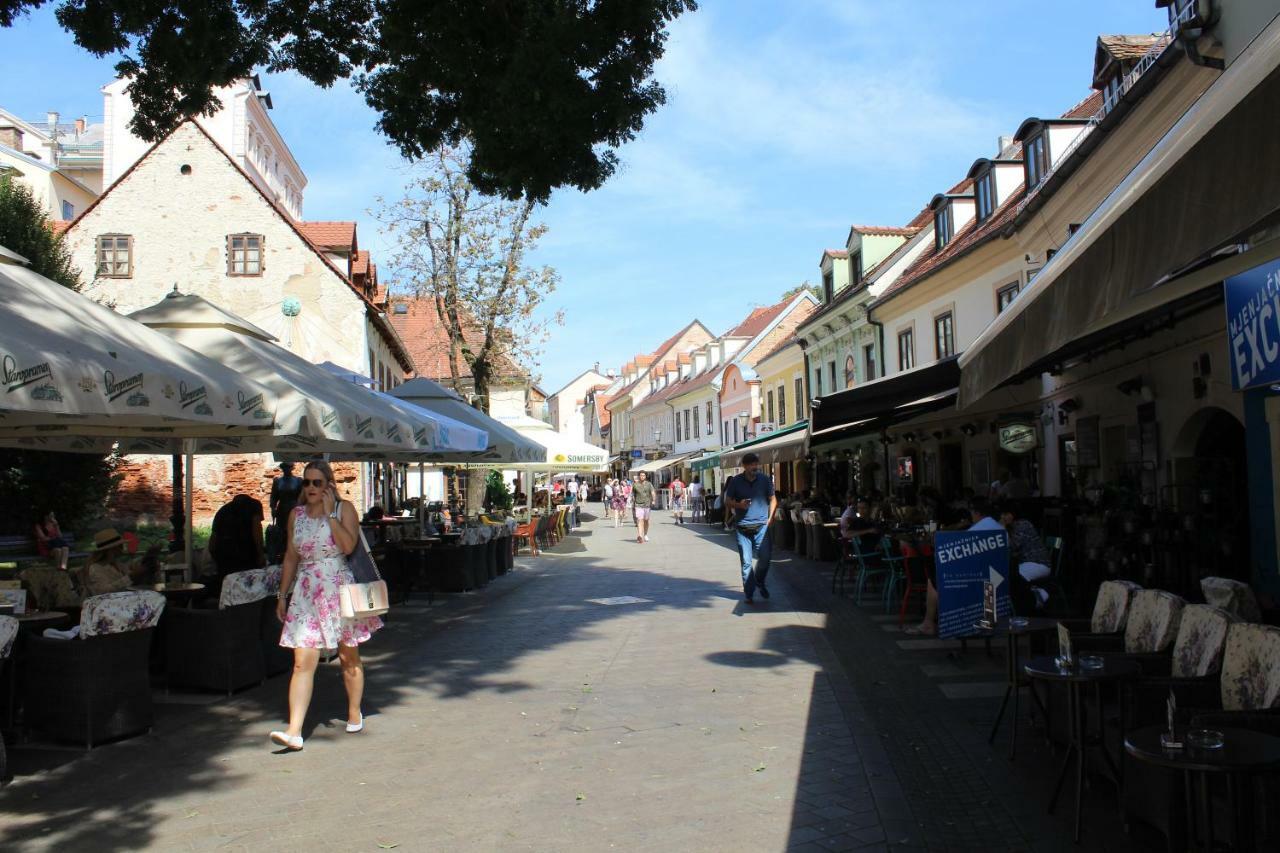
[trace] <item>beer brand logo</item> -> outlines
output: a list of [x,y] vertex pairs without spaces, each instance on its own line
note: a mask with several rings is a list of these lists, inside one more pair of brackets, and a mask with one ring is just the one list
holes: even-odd
[[163,387],[161,393],[167,399],[172,399],[176,393],[171,383],[166,382]]
[[264,416],[261,408],[263,403],[263,394],[257,394],[247,398],[243,391],[237,393],[238,407],[241,415],[246,415],[253,411],[255,418],[260,418]]
[[415,444],[420,445],[428,444],[429,440],[427,428],[423,427],[420,427],[414,430],[413,437]]
[[89,393],[97,389],[97,382],[90,377],[86,376],[81,378],[78,384],[80,389],[84,392]]
[[[108,400],[113,402],[121,397],[134,391],[140,391],[143,383],[144,374],[141,372],[117,381],[112,371],[108,370],[103,373],[103,378],[105,387],[104,391]],[[135,405],[134,403],[127,401],[127,405]],[[149,405],[149,401],[143,405]]]
[[34,389],[31,394],[31,397],[36,400],[45,400],[55,402],[63,402],[63,395],[51,384],[47,383]]
[[[179,399],[181,408],[185,409],[198,403],[202,403],[207,397],[207,391],[206,386],[202,385],[192,389],[188,387],[185,381],[179,382]],[[201,411],[198,407],[196,411],[201,414],[212,414],[207,404],[203,406],[206,411]]]
[[356,432],[361,435],[368,437],[372,437],[372,432],[371,428],[372,422],[372,417],[356,421]]
[[336,410],[330,409],[324,412],[322,416],[322,427],[327,430],[332,428],[339,421],[339,416]]
[[6,393],[11,393],[16,390],[44,379],[52,377],[52,370],[49,362],[44,362],[24,368],[19,368],[15,359],[10,355],[6,354],[0,364],[0,373],[6,386]]

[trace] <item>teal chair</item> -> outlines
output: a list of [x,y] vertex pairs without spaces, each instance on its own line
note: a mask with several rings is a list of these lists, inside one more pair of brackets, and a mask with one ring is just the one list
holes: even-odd
[[1042,587],[1048,595],[1053,609],[1062,612],[1069,610],[1065,587],[1062,582],[1061,573],[1062,556],[1065,549],[1065,540],[1058,536],[1046,536],[1043,540],[1050,557],[1050,576],[1036,583]]
[[883,585],[887,588],[890,571],[883,561],[883,557],[874,551],[866,552],[862,550],[859,540],[855,537],[849,541],[849,550],[855,564],[858,568],[858,575],[855,593],[855,603],[860,606],[862,602],[862,597],[867,581],[878,577],[884,578]]
[[905,584],[907,580],[906,568],[905,563],[906,559],[903,555],[894,553],[892,539],[886,535],[881,538],[880,546],[881,552],[881,562],[887,574],[887,578],[884,584],[883,594],[886,613],[891,613],[893,608],[894,595],[900,584]]

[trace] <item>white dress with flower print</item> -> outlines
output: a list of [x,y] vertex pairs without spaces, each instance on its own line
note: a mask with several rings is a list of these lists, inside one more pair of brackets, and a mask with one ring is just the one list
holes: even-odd
[[309,518],[303,505],[294,509],[293,545],[299,557],[297,576],[284,622],[280,643],[282,647],[336,649],[339,645],[354,646],[367,641],[374,631],[382,627],[382,621],[376,617],[352,620],[341,618],[339,586],[353,582],[346,560],[333,538],[327,518]]

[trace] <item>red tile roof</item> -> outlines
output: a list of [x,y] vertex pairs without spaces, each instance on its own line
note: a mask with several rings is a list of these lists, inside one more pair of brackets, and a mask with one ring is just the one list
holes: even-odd
[[792,300],[787,299],[770,306],[757,307],[737,325],[727,333],[725,337],[742,337],[753,338],[766,328],[785,310]]
[[368,274],[370,266],[370,254],[368,250],[360,250],[355,253],[351,263],[351,275],[354,277]]
[[1142,58],[1150,49],[1158,43],[1167,43],[1167,37],[1165,33],[1154,33],[1139,35],[1099,35],[1097,41],[1098,48],[1105,51],[1114,59],[1118,61],[1135,61]]
[[798,343],[799,339],[799,335],[792,335],[782,341],[755,361],[758,364],[772,357],[787,348]]
[[1004,203],[986,220],[980,224],[971,221],[953,237],[940,252],[930,246],[874,303],[879,304],[910,287],[934,272],[998,235],[1002,229],[1016,214],[1024,194],[1024,185],[1019,185]]
[[60,236],[65,233],[71,224],[71,221],[67,220],[52,220],[50,226],[52,231],[55,236]]
[[848,259],[848,252],[844,249],[824,249],[824,255],[837,259]]
[[356,223],[347,221],[298,221],[297,225],[300,231],[312,242],[325,249],[344,249],[351,250],[356,244]]
[[[452,377],[449,360],[450,346],[448,335],[437,310],[436,300],[430,297],[420,299],[397,297],[392,301],[397,305],[406,305],[406,313],[398,313],[393,306],[388,316],[413,358],[416,368],[415,375],[448,384]],[[477,349],[483,344],[484,334],[477,324],[464,318],[463,337],[468,345]],[[497,374],[502,378],[523,377],[525,373],[510,359],[501,356]],[[460,353],[459,364],[461,378],[470,380],[470,371]]]
[[1096,114],[1103,104],[1103,94],[1098,91],[1093,91],[1084,99],[1063,113],[1062,118],[1067,119],[1073,119],[1090,118]]
[[[699,321],[695,319],[659,345],[652,356],[636,356],[634,361],[638,362],[642,359],[649,359],[644,363],[645,367],[664,354],[674,346],[685,333],[695,325],[701,325]],[[647,371],[641,371],[638,377],[615,394],[612,399],[616,399],[627,395],[639,385],[647,376]],[[627,373],[627,366],[634,366],[629,361],[628,365],[624,365],[623,372]]]
[[851,230],[860,234],[868,236],[895,236],[910,237],[919,232],[921,226],[907,226],[903,227],[885,226],[854,225]]
[[607,406],[610,401],[615,399],[616,395],[598,394],[594,397],[597,416],[601,430],[609,425],[611,417],[611,413]]

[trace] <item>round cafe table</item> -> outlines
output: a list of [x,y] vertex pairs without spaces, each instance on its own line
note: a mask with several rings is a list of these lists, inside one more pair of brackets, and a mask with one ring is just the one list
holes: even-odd
[[19,623],[19,630],[41,632],[48,628],[65,628],[70,619],[69,614],[61,611],[29,611],[23,614],[13,616]]
[[1009,700],[1013,698],[1009,759],[1013,760],[1016,750],[1020,689],[1026,687],[1032,688],[1031,695],[1045,720],[1049,718],[1046,708],[1019,664],[1020,640],[1024,637],[1028,638],[1028,646],[1032,635],[1056,631],[1058,623],[1056,619],[1041,617],[1019,617],[1016,626],[1012,621],[1012,617],[1005,617],[998,620],[993,628],[979,628],[978,635],[994,637],[1003,635],[1006,639],[1007,649],[1006,655],[1008,684],[999,711],[990,731],[988,742],[993,743],[1000,726]]
[[[1103,665],[1096,669],[1082,668],[1078,663],[1070,667],[1060,667],[1054,657],[1040,656],[1031,659],[1023,668],[1030,679],[1064,683],[1068,694],[1068,724],[1070,743],[1062,764],[1048,810],[1051,815],[1055,809],[1068,769],[1075,758],[1075,799],[1074,841],[1080,840],[1082,799],[1087,749],[1092,746],[1098,749],[1116,784],[1118,798],[1122,791],[1122,773],[1104,744],[1105,728],[1102,716],[1101,686],[1135,676],[1140,673],[1140,667],[1135,661],[1118,657],[1101,656]],[[1089,733],[1085,718],[1085,689],[1093,687],[1096,734]],[[1120,690],[1120,720],[1125,719],[1124,691]]]
[[1187,742],[1184,732],[1182,749],[1164,749],[1160,740],[1163,727],[1157,725],[1136,730],[1126,735],[1124,747],[1127,754],[1138,761],[1182,772],[1184,777],[1186,836],[1190,849],[1214,850],[1214,832],[1210,792],[1210,777],[1216,773],[1226,778],[1230,814],[1233,820],[1233,850],[1254,850],[1251,791],[1247,786],[1254,774],[1280,768],[1280,738],[1253,730],[1226,727],[1219,729],[1223,735],[1223,746],[1210,749],[1197,747]]

